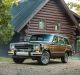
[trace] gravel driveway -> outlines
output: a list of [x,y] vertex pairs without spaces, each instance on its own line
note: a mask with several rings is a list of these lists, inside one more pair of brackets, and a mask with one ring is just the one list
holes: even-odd
[[41,65],[39,65],[35,60],[34,62],[32,61],[25,62],[22,64],[8,63],[4,62],[6,63],[0,63],[0,75],[80,75],[80,60],[75,60],[69,59],[69,63],[65,64],[61,63],[61,61],[57,60],[53,60],[55,61],[51,60],[50,64],[45,66]]

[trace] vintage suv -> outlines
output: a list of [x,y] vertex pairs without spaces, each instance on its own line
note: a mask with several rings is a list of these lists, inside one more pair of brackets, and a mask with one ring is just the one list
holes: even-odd
[[68,55],[69,57],[72,53],[72,49],[71,45],[70,45],[67,37],[61,35],[55,34],[35,34],[37,35],[32,35],[29,41],[30,42],[26,42],[12,43],[10,45],[10,51],[8,52],[10,56],[11,54],[12,57],[14,62],[17,63],[22,63],[25,59],[30,58],[34,60],[36,60],[40,63],[45,65],[49,63],[50,59],[51,58],[55,59],[56,58],[61,58],[61,60],[63,63],[67,63],[68,61]]

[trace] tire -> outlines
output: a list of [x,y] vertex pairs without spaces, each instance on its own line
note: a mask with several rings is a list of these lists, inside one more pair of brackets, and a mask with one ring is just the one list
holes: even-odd
[[62,64],[63,63],[67,63],[68,61],[68,54],[66,52],[63,57],[61,57]]
[[43,65],[47,65],[49,63],[50,59],[50,53],[48,51],[44,51],[39,59],[37,59],[38,62]]
[[23,58],[13,58],[13,61],[18,64],[19,64],[23,63],[25,59]]

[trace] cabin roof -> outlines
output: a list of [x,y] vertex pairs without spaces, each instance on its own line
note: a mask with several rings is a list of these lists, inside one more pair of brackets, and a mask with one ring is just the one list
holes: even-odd
[[80,23],[80,15],[76,14],[75,12],[71,11],[72,13],[79,23]]
[[[44,8],[44,5],[50,0],[26,0],[26,1],[21,3],[18,5],[16,5],[14,4],[11,10],[11,12],[13,16],[13,18],[12,23],[15,28],[15,31],[18,32],[34,17],[34,15],[36,15],[43,6]],[[73,23],[77,26],[78,26],[78,24],[77,20],[74,16],[72,12],[70,11],[68,7],[64,1],[65,0],[53,0],[55,1],[61,4],[61,5],[69,16]]]
[[32,15],[36,8],[37,11],[37,8],[40,4],[44,2],[46,0],[26,0],[25,2],[19,3],[19,5],[14,4],[11,10],[11,14],[12,12],[13,18],[12,23],[15,28],[15,31],[17,31],[23,24],[27,19],[28,21],[29,16]]

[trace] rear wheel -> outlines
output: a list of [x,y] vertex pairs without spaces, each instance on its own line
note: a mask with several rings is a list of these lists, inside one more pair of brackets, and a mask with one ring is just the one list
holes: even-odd
[[23,63],[25,59],[23,58],[13,58],[13,61],[18,64],[19,64]]
[[67,63],[68,61],[68,54],[66,52],[63,57],[61,57],[62,64],[63,63]]
[[40,58],[37,60],[40,64],[47,65],[49,63],[50,59],[50,53],[48,51],[44,51]]

